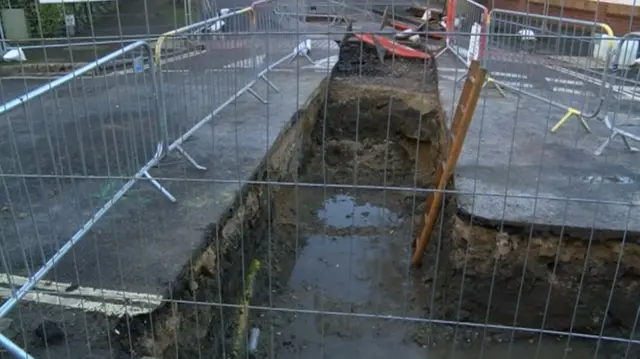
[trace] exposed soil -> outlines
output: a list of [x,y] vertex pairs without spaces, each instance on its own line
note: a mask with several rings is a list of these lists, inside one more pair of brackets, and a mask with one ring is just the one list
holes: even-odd
[[[175,302],[165,304],[149,316],[121,320],[118,331],[132,333],[121,344],[139,354],[162,358],[245,357],[250,330],[257,327],[261,332],[250,354],[258,358],[320,357],[424,358],[428,351],[438,357],[450,357],[455,350],[464,358],[478,357],[478,350],[490,357],[526,357],[581,358],[594,353],[596,344],[528,332],[431,323],[427,320],[449,320],[597,333],[609,314],[600,308],[617,247],[604,248],[592,267],[593,283],[577,309],[579,320],[572,323],[576,289],[581,281],[576,270],[583,265],[585,242],[574,242],[554,257],[558,241],[552,236],[537,236],[528,244],[520,233],[511,234],[474,226],[458,217],[454,198],[447,198],[421,268],[409,270],[411,244],[423,212],[424,196],[410,188],[431,188],[436,165],[443,160],[450,141],[440,103],[434,63],[400,62],[400,72],[379,61],[373,53],[353,57],[354,48],[343,47],[339,64],[283,132],[253,178],[258,181],[294,183],[298,185],[255,184],[246,186],[226,215],[210,228],[208,245],[198,251],[172,289],[171,297]],[[620,320],[606,323],[607,334],[623,335]],[[634,297],[635,274],[625,282],[625,299]],[[627,348],[600,347],[600,358]],[[619,307],[630,308],[630,299]],[[524,262],[527,252],[534,258]]]

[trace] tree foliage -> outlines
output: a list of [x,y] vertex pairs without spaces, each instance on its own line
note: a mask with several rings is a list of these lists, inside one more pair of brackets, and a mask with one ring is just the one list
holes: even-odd
[[41,4],[36,0],[0,0],[0,8],[19,8],[24,9],[31,37],[50,37],[63,36],[65,32],[64,14],[75,14],[82,13],[86,4],[82,3],[60,4]]

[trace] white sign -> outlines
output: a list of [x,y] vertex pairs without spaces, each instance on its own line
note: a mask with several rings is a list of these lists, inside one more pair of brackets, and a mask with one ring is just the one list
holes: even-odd
[[144,70],[144,58],[141,56],[139,56],[133,59],[133,66],[134,72],[138,72],[137,73],[145,71]]
[[76,25],[75,17],[74,14],[66,14],[64,17],[65,25],[68,27],[72,27]]
[[480,53],[480,35],[482,31],[482,27],[479,23],[475,22],[472,26],[471,31],[471,36],[469,46],[467,53],[467,57],[466,61],[468,67],[473,60],[478,60]]

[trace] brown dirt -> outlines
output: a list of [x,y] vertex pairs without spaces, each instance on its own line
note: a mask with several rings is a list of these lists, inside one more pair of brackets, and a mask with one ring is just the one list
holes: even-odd
[[[532,231],[501,231],[476,225],[472,226],[466,221],[456,217],[453,234],[454,248],[450,259],[459,273],[465,272],[465,277],[462,307],[471,312],[486,311],[489,306],[489,291],[494,277],[490,322],[511,325],[516,317],[516,305],[520,305],[516,322],[521,326],[559,330],[572,330],[580,332],[598,333],[604,323],[605,333],[616,334],[621,326],[631,330],[635,321],[639,291],[638,270],[640,247],[634,243],[623,244],[619,239],[599,241],[567,236],[558,236]],[[614,292],[607,312],[607,306],[612,287]],[[621,266],[616,273],[618,261]]]
[[[246,334],[249,328],[237,327],[242,321],[262,330],[258,357],[302,350],[317,350],[317,333],[322,333],[322,342],[329,336],[356,346],[374,346],[379,337],[389,338],[417,348],[427,348],[452,339],[468,347],[480,342],[507,341],[512,332],[486,331],[394,321],[358,322],[357,318],[307,313],[311,319],[301,322],[302,310],[487,322],[487,308],[491,307],[488,323],[513,325],[516,306],[519,302],[518,326],[564,330],[569,329],[588,242],[576,239],[562,241],[552,236],[528,236],[475,226],[457,216],[454,198],[447,198],[424,260],[425,267],[408,272],[411,243],[422,213],[423,196],[406,188],[432,187],[435,166],[444,159],[449,140],[436,80],[423,82],[419,75],[434,74],[435,65],[403,63],[405,70],[416,74],[415,80],[390,72],[369,56],[367,77],[355,76],[351,62],[338,63],[330,79],[326,79],[281,134],[252,179],[262,181],[296,182],[300,186],[270,185],[247,185],[217,225],[211,225],[206,246],[197,251],[168,296],[176,302],[166,304],[149,315],[120,321],[119,332],[131,334],[121,345],[140,354],[160,358],[241,357],[246,346],[236,333]],[[603,320],[616,316],[609,326],[617,328],[625,319],[635,318],[631,298],[637,298],[637,249],[624,250],[623,273],[617,285],[621,290],[608,314],[603,312],[620,244],[593,243],[574,331],[597,331]],[[343,263],[338,259],[346,249],[310,254],[304,250],[327,241],[327,248],[353,243],[357,238],[368,247],[355,254],[362,257],[356,283],[343,283],[351,274],[351,259]],[[362,220],[366,225],[333,225],[318,216],[328,201],[338,202],[338,196],[347,196],[353,202],[346,213],[336,212],[340,222]],[[239,304],[244,302],[280,310],[250,310],[248,322],[238,308],[214,306],[205,303]],[[374,208],[389,217],[378,224],[367,210],[354,217],[355,208]],[[290,280],[305,266],[310,266],[303,284],[296,287]],[[253,282],[249,273],[251,260],[259,260],[262,265]],[[358,299],[340,297],[341,291],[352,291]],[[516,333],[516,337],[532,338],[532,334]],[[545,307],[551,287],[551,306]],[[523,267],[527,275],[521,290]],[[313,267],[318,261],[327,267]]]

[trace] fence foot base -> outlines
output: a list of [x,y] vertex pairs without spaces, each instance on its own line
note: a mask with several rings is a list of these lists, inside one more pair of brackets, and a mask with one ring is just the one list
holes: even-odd
[[267,104],[268,102],[267,100],[262,97],[252,88],[248,88],[247,91],[252,95],[259,101],[264,104]]
[[639,152],[640,149],[630,144],[629,139],[640,142],[640,137],[614,127],[606,116],[603,121],[607,128],[611,129],[611,134],[598,148],[594,153],[595,156],[600,156],[606,148],[617,136],[621,137],[623,142],[629,151],[634,152]]
[[[489,77],[488,76],[482,86],[483,90],[488,84],[491,84],[496,91],[504,98],[506,98],[506,94],[504,90],[493,78]],[[467,74],[464,74],[459,80],[458,78],[457,84],[461,84],[467,77]]]
[[[628,138],[626,135],[619,133],[622,137],[623,142],[626,146],[629,151],[634,152],[638,152],[640,151],[637,147],[633,146],[630,145]],[[632,138],[637,141],[638,139],[636,138]]]
[[580,120],[581,124],[587,133],[591,133],[591,130],[585,118],[583,117],[581,112],[572,108],[569,108],[566,114],[554,125],[550,131],[554,133],[562,126],[573,116],[577,117]]
[[484,88],[485,87],[489,84],[491,84],[499,93],[503,98],[506,98],[506,94],[502,88],[493,78],[489,77],[487,77],[482,87]]
[[279,88],[268,79],[265,75],[261,75],[260,78],[261,79],[271,88],[275,91],[279,93],[280,92]]
[[443,45],[443,49],[442,47],[435,55],[436,60],[438,58],[447,51],[447,49],[446,44],[444,47]]
[[[304,51],[300,51],[296,54],[299,55],[301,55],[307,59],[312,65],[315,65],[315,61],[305,52]],[[298,56],[292,56],[290,60],[289,59],[289,63],[293,62],[297,57]]]
[[145,172],[142,172],[143,177],[147,178],[155,188],[159,190],[167,199],[173,203],[177,201],[175,197],[165,188],[154,178],[150,175],[148,171],[143,171]]
[[207,168],[197,163],[190,154],[183,149],[181,145],[177,145],[175,148],[189,163],[197,169],[203,171],[207,170]]

